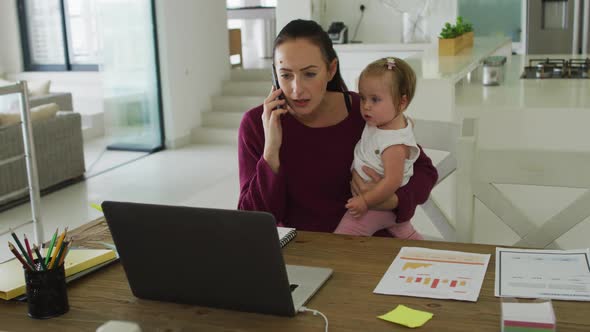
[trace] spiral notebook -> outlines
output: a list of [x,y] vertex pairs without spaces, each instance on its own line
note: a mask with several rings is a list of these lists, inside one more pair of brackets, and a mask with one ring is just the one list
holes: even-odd
[[283,247],[296,236],[296,229],[294,228],[285,227],[277,226],[277,230],[281,247]]

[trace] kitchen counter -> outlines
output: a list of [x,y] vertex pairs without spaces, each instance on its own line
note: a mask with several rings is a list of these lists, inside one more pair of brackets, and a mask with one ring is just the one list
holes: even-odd
[[511,40],[506,37],[475,37],[473,47],[465,50],[454,56],[438,56],[438,43],[424,44],[350,44],[334,45],[339,57],[341,73],[345,82],[350,90],[357,91],[358,76],[364,67],[374,60],[389,56],[394,56],[406,60],[413,68],[417,76],[417,90],[409,110],[409,115],[421,119],[447,121],[459,121],[454,114],[455,104],[455,85],[481,64],[484,58],[491,55],[511,55]]
[[505,81],[499,86],[482,86],[480,76],[470,83],[458,85],[456,91],[456,101],[457,111],[465,115],[477,116],[477,112],[484,108],[560,109],[564,110],[573,109],[590,109],[590,79],[519,79],[530,58],[538,59],[547,57],[568,59],[573,58],[585,58],[590,55],[573,56],[569,54],[554,54],[552,55],[514,55],[506,65]]
[[495,54],[501,54],[507,56],[511,54],[511,39],[507,37],[476,37],[472,48],[465,49],[456,55],[452,56],[439,56],[437,46],[425,49],[423,53],[411,56],[405,60],[410,64],[416,73],[418,79],[426,79],[447,80],[453,83],[456,83],[481,64],[484,59],[489,56]]
[[481,66],[482,61],[488,56],[497,55],[511,56],[511,40],[506,37],[475,37],[473,48],[466,49],[454,56],[438,56],[438,48],[427,49],[420,54],[413,55],[405,59],[412,67],[416,73],[417,79],[417,87],[415,96],[408,109],[409,115],[420,119],[453,122],[461,122],[462,118],[455,111],[455,103],[456,87],[461,84],[467,76]]
[[[587,189],[585,174],[573,167],[577,165],[589,165],[590,147],[587,130],[590,119],[590,79],[519,79],[530,58],[585,58],[589,55],[554,54],[550,55],[513,55],[506,65],[505,81],[499,86],[482,86],[481,75],[470,83],[458,84],[456,91],[456,112],[459,118],[475,118],[478,130],[474,138],[477,145],[477,155],[489,156],[486,160],[472,165],[471,172],[489,174],[491,170],[505,173],[509,171],[518,174],[507,181],[496,179],[494,185],[510,203],[515,205],[532,224],[540,227],[544,224],[544,241],[559,238],[548,247],[570,249],[582,245],[587,245],[587,235],[590,228],[590,218],[585,214],[577,214],[576,206],[583,206],[582,200]],[[518,236],[506,226],[484,229],[490,225],[500,225],[500,218],[478,203],[480,207],[475,219],[481,229],[477,238],[492,242],[511,245],[518,240]],[[468,160],[472,154],[464,152],[459,144],[458,160]],[[464,201],[455,193],[457,212],[469,203]],[[559,228],[556,221],[569,223],[561,236],[556,232]],[[507,168],[503,161],[509,158],[520,167]],[[470,181],[457,177],[456,187],[464,187]],[[463,170],[459,169],[459,174],[469,172],[471,168],[467,167]],[[568,206],[576,211],[562,212]],[[462,140],[463,147],[470,141]],[[502,214],[513,215],[501,209]],[[514,238],[510,244],[506,239]],[[494,233],[495,241],[489,235]]]

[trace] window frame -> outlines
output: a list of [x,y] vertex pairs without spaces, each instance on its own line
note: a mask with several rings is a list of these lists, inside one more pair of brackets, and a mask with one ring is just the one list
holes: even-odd
[[28,29],[28,19],[26,13],[26,0],[17,0],[17,6],[23,59],[23,63],[25,71],[99,71],[99,64],[76,64],[71,62],[69,51],[66,19],[65,10],[65,0],[60,0],[61,20],[61,29],[63,37],[63,45],[65,64],[36,64],[32,62],[31,52],[29,44]]

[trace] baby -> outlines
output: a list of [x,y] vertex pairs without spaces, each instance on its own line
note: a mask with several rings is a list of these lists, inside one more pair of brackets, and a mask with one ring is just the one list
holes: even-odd
[[399,188],[406,185],[413,173],[413,165],[420,153],[413,132],[413,122],[403,114],[414,96],[416,85],[416,76],[411,67],[403,60],[389,56],[369,64],[362,72],[359,81],[359,92],[361,100],[361,113],[366,123],[362,136],[355,148],[352,168],[367,182],[371,178],[363,172],[362,166],[368,166],[384,176],[373,188],[349,199],[346,205],[347,211],[334,233],[369,236],[382,229],[387,229],[394,237],[409,239],[424,239],[415,230],[409,221],[396,222],[396,215],[392,211],[374,210],[375,207],[392,197]]

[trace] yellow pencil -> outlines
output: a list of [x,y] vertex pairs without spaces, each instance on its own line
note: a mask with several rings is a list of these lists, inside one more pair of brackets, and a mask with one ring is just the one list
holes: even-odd
[[64,231],[60,236],[56,245],[55,244],[54,254],[53,254],[50,262],[48,268],[50,269],[54,267],[55,266],[57,257],[61,247],[63,244],[67,231],[67,226],[64,230]]
[[60,265],[64,264],[66,255],[68,254],[73,242],[72,238],[70,237],[69,241],[67,241],[67,245],[64,249],[64,251],[62,254],[60,258],[60,260],[57,266],[59,267]]

